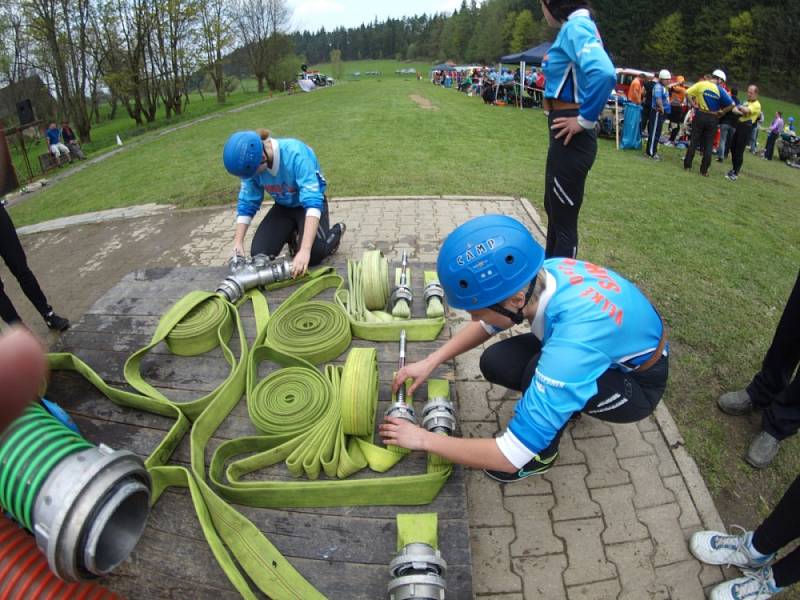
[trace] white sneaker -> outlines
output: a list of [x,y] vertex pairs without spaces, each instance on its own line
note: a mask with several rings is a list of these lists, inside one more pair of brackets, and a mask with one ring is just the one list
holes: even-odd
[[715,587],[711,592],[709,598],[711,600],[767,600],[781,590],[775,584],[771,567],[766,566],[758,570],[746,572],[743,577],[727,581]]
[[703,531],[694,533],[690,541],[690,550],[695,557],[708,564],[734,566],[745,569],[757,569],[771,562],[774,558],[775,554],[759,557],[754,556],[750,549],[751,533],[738,526],[732,526],[742,530],[740,535],[729,535],[725,533],[713,531]]

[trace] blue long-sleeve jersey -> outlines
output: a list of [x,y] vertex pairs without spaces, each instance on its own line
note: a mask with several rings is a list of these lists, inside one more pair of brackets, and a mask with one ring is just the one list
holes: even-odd
[[326,187],[326,181],[321,172],[319,163],[312,149],[297,139],[278,139],[270,138],[274,153],[272,168],[257,174],[250,178],[242,178],[237,207],[237,222],[249,224],[263,202],[265,191],[270,194],[277,204],[288,207],[302,207],[306,209],[306,213],[319,217],[322,212]]
[[615,69],[603,46],[599,32],[587,9],[580,9],[573,12],[562,26],[554,42],[546,54],[542,63],[542,67],[546,80],[544,96],[566,102],[580,104],[579,121],[584,128],[593,128],[615,84]]
[[[597,380],[609,367],[628,371],[645,362],[658,347],[663,325],[655,309],[637,287],[613,271],[582,261],[564,258],[545,259],[544,268],[547,273],[547,285],[541,297],[532,326],[533,333],[542,341],[542,349],[533,380],[517,404],[515,414],[508,425],[508,431],[498,439],[498,445],[508,460],[520,468],[535,454],[545,449],[573,413],[581,410],[598,391]],[[490,331],[494,329],[484,325]]]

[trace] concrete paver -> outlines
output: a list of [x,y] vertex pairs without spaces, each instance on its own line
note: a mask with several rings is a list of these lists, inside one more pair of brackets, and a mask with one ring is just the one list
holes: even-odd
[[[722,527],[707,489],[666,407],[662,402],[654,416],[634,425],[610,425],[586,416],[564,431],[557,465],[544,476],[504,486],[475,471],[467,472],[467,483],[476,597],[500,600],[542,599],[597,600],[625,598],[703,599],[703,589],[723,579],[722,569],[701,565],[690,556],[685,543],[692,530]],[[30,262],[52,304],[68,317],[77,318],[124,275],[136,269],[159,266],[223,265],[230,255],[234,218],[233,206],[183,211],[138,209],[121,215],[101,215],[48,227],[22,237]],[[408,249],[412,260],[434,262],[440,241],[461,220],[487,212],[506,213],[526,222],[541,240],[543,230],[539,217],[527,201],[510,198],[384,198],[331,200],[331,217],[349,224],[340,251],[356,258],[366,249],[380,248],[391,260],[398,260],[403,247]],[[486,383],[480,375],[478,350],[457,360],[455,389],[461,418],[460,429],[464,437],[493,436],[501,432],[512,415],[519,394]],[[44,327],[3,265],[0,276],[24,320],[50,343],[58,339]],[[467,322],[465,312],[449,311],[452,328]],[[411,345],[409,360],[417,359]]]

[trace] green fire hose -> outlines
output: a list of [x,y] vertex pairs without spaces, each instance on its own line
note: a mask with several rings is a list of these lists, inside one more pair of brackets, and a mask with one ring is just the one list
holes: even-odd
[[[153,503],[168,486],[188,487],[206,540],[229,579],[244,598],[255,598],[250,581],[275,600],[323,598],[321,594],[303,578],[254,525],[225,501],[263,507],[340,506],[375,504],[423,504],[432,501],[451,473],[451,463],[430,454],[425,474],[356,480],[280,481],[240,481],[242,475],[285,459],[291,473],[315,479],[323,472],[329,477],[343,478],[367,466],[378,472],[390,469],[407,451],[380,447],[371,442],[377,396],[377,362],[375,350],[354,349],[343,367],[326,366],[322,375],[313,365],[337,356],[349,345],[350,328],[357,335],[362,324],[375,339],[398,339],[401,327],[409,331],[409,339],[435,339],[445,319],[414,319],[396,323],[360,323],[347,310],[349,299],[341,278],[329,269],[320,269],[278,308],[271,320],[265,296],[253,289],[243,300],[253,302],[259,335],[250,352],[237,309],[218,295],[192,291],[163,315],[149,344],[132,355],[125,364],[124,376],[136,393],[110,387],[80,359],[67,353],[49,355],[52,370],[72,370],[82,375],[115,404],[174,418],[174,425],[146,462],[153,480]],[[188,403],[174,403],[143,379],[139,370],[143,356],[163,340],[179,355],[197,355],[219,345],[231,371],[221,385],[211,393]],[[263,434],[222,443],[213,456],[206,482],[205,449],[211,437],[246,391],[250,415]],[[309,344],[297,357],[295,338],[283,335],[294,327],[325,332],[325,348]],[[301,321],[310,314],[303,309],[322,290],[334,288],[338,305],[314,313],[313,319]],[[190,434],[191,468],[166,465],[185,433]],[[258,364],[269,360],[284,368],[259,383]],[[240,349],[238,358],[227,344],[235,331]],[[224,465],[239,454],[257,453],[228,465],[226,482]],[[284,424],[273,431],[275,415],[285,416]],[[287,319],[287,329],[274,325],[274,318]],[[351,328],[340,326],[343,314]],[[424,322],[414,330],[413,322]],[[369,330],[378,324],[379,332]]]

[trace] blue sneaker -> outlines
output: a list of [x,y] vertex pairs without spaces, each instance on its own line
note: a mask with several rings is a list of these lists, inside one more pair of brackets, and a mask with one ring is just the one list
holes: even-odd
[[782,590],[775,584],[771,566],[765,566],[758,570],[745,572],[743,577],[727,581],[715,587],[709,596],[710,600],[766,600]]

